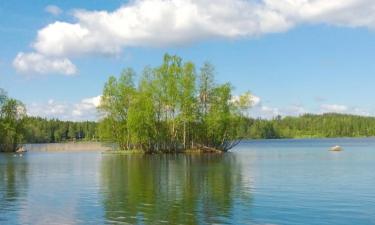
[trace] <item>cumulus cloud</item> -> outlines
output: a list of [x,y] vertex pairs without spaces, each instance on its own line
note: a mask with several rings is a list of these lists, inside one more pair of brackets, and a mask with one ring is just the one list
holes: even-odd
[[37,51],[47,55],[53,55],[64,56],[74,54],[85,54],[90,53],[113,54],[119,53],[125,46],[162,46],[187,43],[210,38],[236,38],[257,36],[264,34],[284,31],[300,23],[324,23],[336,25],[375,27],[375,2],[368,0],[343,0],[337,1],[315,0],[264,0],[263,2],[239,0],[219,0],[215,1],[205,0],[138,0],[122,6],[113,12],[103,11],[93,11],[79,10],[75,11],[74,16],[77,23],[59,22],[52,23],[41,29],[38,33],[34,46]]
[[37,53],[26,53],[20,52],[13,61],[13,65],[19,73],[36,73],[40,74],[53,73],[68,75],[74,75],[77,71],[76,67],[69,59],[65,58],[60,58],[48,57],[44,55]]
[[62,12],[62,11],[58,6],[54,5],[49,5],[45,7],[45,11],[50,14],[54,16],[57,16],[61,14]]
[[[216,38],[223,39],[232,39],[247,38],[272,33],[282,32],[301,24],[316,24],[320,23],[341,26],[375,28],[375,1],[370,0],[240,0],[135,0],[126,4],[113,11],[99,11],[77,10],[73,13],[74,22],[56,21],[39,30],[36,38],[32,45],[35,52],[48,57],[69,57],[76,55],[98,54],[103,55],[115,55],[121,53],[125,47],[156,47],[186,44],[198,41]],[[57,12],[58,10],[49,10]]]
[[214,2],[207,0],[143,0],[129,3],[112,12],[104,11],[93,11],[79,10],[75,11],[74,16],[77,21],[76,23],[56,22],[48,25],[40,30],[33,45],[37,51],[46,55],[63,56],[75,54],[89,54],[93,53],[106,54],[118,54],[124,47],[137,46],[163,46],[178,45],[195,41],[218,37],[225,38],[236,38],[259,35],[265,33],[279,32],[287,29],[292,25],[280,13],[269,9],[263,5],[242,0],[219,0]]
[[352,108],[351,113],[351,114],[365,116],[372,116],[375,114],[371,113],[370,112],[370,111],[366,109],[356,107]]
[[78,103],[74,105],[72,112],[73,117],[74,116],[81,117],[87,117],[87,113],[92,114],[93,110],[94,111],[96,112],[96,108],[100,105],[101,97],[102,96],[97,96],[95,97],[87,98],[83,99]]
[[254,106],[252,107],[259,105],[261,102],[261,98],[260,97],[255,95],[251,95],[252,106]]
[[275,107],[267,106],[262,103],[262,98],[256,95],[252,95],[252,106],[249,111],[249,115],[252,117],[259,118],[265,118],[270,119],[280,115],[280,111],[279,108]]
[[308,111],[302,106],[291,105],[283,107],[276,107],[264,105],[262,105],[257,108],[256,106],[254,109],[253,116],[261,118],[270,119],[274,118],[278,116],[299,116],[304,114]]
[[261,106],[260,108],[263,115],[263,116],[267,118],[268,117],[274,117],[278,115],[280,115],[280,111],[277,107]]
[[[250,95],[251,107],[253,107],[258,106],[261,102],[261,98],[258,96],[252,94]],[[240,101],[240,96],[236,95],[237,96],[233,96],[231,100],[232,102],[236,102]]]
[[348,112],[349,108],[349,107],[345,105],[333,104],[322,104],[320,107],[321,112],[324,113],[330,112],[339,113],[344,113]]
[[308,111],[303,105],[299,104],[293,104],[282,107],[276,107],[266,104],[263,103],[261,98],[259,96],[253,95],[252,96],[252,107],[249,112],[250,112],[250,116],[257,118],[261,118],[270,119],[274,118],[277,116],[299,116],[304,114],[308,112]]
[[27,105],[27,111],[28,115],[33,116],[38,116],[48,118],[57,118],[63,120],[79,121],[83,121],[87,120],[94,121],[98,119],[96,107],[100,105],[101,96],[94,96],[96,97],[85,98],[76,103],[60,102],[56,101],[52,99],[45,103],[33,103]]
[[345,105],[333,104],[323,104],[321,105],[320,106],[320,113],[340,113],[356,115],[367,116],[373,116],[374,114],[371,110],[358,107],[349,106]]
[[[283,116],[281,117],[290,116],[300,116],[306,114],[313,114],[336,113],[349,114],[353,115],[368,116],[375,116],[375,113],[373,109],[339,104],[318,104],[322,101],[326,101],[326,98],[320,97],[317,105],[310,107],[306,107],[302,104],[292,104],[279,106],[275,106],[269,103],[262,101],[261,97],[255,96],[257,95],[252,95],[253,99],[253,104],[249,111],[249,115],[254,118],[272,119],[278,116]],[[239,97],[234,96],[234,100]]]

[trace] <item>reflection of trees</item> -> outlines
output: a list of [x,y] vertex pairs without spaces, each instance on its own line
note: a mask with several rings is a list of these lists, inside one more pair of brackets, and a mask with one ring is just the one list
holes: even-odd
[[26,196],[27,186],[27,171],[28,167],[26,159],[18,157],[14,157],[13,154],[1,154],[0,157],[0,222],[2,216],[13,211],[14,212],[16,207],[20,207],[19,201]]
[[[102,161],[102,184],[106,219],[110,221],[152,224],[166,222],[170,224],[178,224],[219,223],[221,219],[229,218],[239,193],[245,193],[243,190],[240,166],[233,155],[229,154],[221,155],[181,155],[106,155]],[[251,197],[247,195],[240,198],[242,199]]]

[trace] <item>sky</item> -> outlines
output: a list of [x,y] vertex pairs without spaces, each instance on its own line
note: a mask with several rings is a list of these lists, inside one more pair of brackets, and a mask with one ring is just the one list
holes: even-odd
[[73,1],[59,0],[52,1],[40,0],[28,1],[0,1],[0,87],[6,90],[9,95],[25,103],[29,115],[78,121],[98,119],[95,108],[100,102],[100,96],[104,84],[110,75],[118,76],[125,67],[133,67],[139,74],[145,66],[157,66],[165,53],[176,54],[187,60],[195,62],[198,66],[207,61],[215,65],[217,83],[229,82],[235,87],[234,94],[238,95],[249,90],[253,95],[253,106],[249,114],[254,117],[271,118],[277,115],[295,116],[307,113],[319,113],[331,112],[375,116],[374,91],[375,75],[375,1],[371,0],[170,0],[135,0],[131,1],[113,0],[77,0]]

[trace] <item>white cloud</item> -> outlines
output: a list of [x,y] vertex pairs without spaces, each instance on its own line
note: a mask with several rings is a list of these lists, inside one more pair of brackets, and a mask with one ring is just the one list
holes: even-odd
[[[258,106],[261,102],[261,98],[255,95],[251,94],[250,97],[251,97],[250,101],[251,99],[251,107],[253,107]],[[240,100],[240,96],[236,95],[232,97],[231,102],[236,102]]]
[[[208,39],[231,39],[248,38],[271,33],[282,32],[301,24],[316,24],[320,23],[341,26],[375,28],[375,1],[370,0],[251,0],[141,0],[134,0],[113,11],[99,11],[77,10],[73,13],[74,22],[56,21],[39,30],[36,38],[32,45],[35,52],[46,57],[67,57],[90,54],[111,55],[120,54],[125,47],[155,47],[185,44]],[[56,9],[49,11],[59,12]]]
[[256,105],[250,109],[250,114],[249,112],[250,117],[256,118],[260,118],[271,119],[279,115],[281,115],[280,110],[279,108],[275,107],[267,106],[260,104]]
[[320,111],[323,113],[333,112],[336,113],[347,113],[349,109],[349,107],[345,105],[333,104],[322,104],[320,107]]
[[99,106],[100,102],[101,96],[94,97],[88,98],[83,99],[76,103],[58,102],[52,99],[48,100],[48,102],[44,103],[34,103],[27,105],[27,111],[28,115],[33,116],[37,116],[49,118],[57,118],[63,120],[79,121],[92,120],[94,121],[98,119],[96,107]]
[[336,113],[340,113],[356,115],[367,116],[373,116],[375,115],[371,110],[358,107],[353,107],[344,105],[334,104],[324,104],[320,106],[320,113],[329,113],[331,112]]
[[27,105],[26,106],[28,115],[33,116],[38,116],[50,118],[55,118],[53,117],[59,118],[64,117],[66,112],[69,108],[68,104],[64,103],[58,103],[51,99],[46,103],[48,104],[42,103],[43,104],[38,103],[34,103]]
[[79,103],[75,104],[73,109],[72,114],[74,116],[83,117],[81,116],[85,117],[87,113],[92,113],[94,110],[96,113],[96,108],[100,105],[101,97],[102,96],[97,96],[95,97],[82,99]]
[[81,101],[83,104],[87,104],[92,105],[96,107],[98,107],[100,105],[101,101],[101,97],[102,98],[100,95],[95,97],[90,98],[86,98]]
[[261,102],[261,98],[260,97],[255,95],[251,95],[252,105],[253,107],[259,105]]
[[261,106],[261,112],[264,113],[265,118],[266,117],[273,117],[281,114],[280,113],[280,112],[278,108],[274,107],[265,106]]
[[265,4],[268,8],[276,11],[283,15],[294,24],[307,23],[321,23],[340,26],[355,27],[360,27],[375,28],[375,2],[372,0],[329,0],[331,1],[323,0],[264,0]]
[[355,115],[368,116],[372,116],[375,114],[370,113],[368,110],[356,107],[352,108],[352,109],[350,113]]
[[[293,104],[280,106],[276,107],[269,103],[264,104],[260,97],[253,95],[252,96],[256,99],[255,103],[249,111],[249,115],[254,118],[272,119],[279,115],[283,117],[288,116],[300,116],[308,113],[313,114],[336,113],[349,114],[353,115],[368,116],[375,116],[375,113],[373,109],[339,104],[318,104],[311,108],[306,107],[302,104]],[[326,101],[326,98],[320,97],[316,102]]]
[[54,16],[58,16],[59,15],[63,12],[58,6],[54,5],[49,5],[45,7],[45,11],[50,14]]
[[276,107],[264,104],[259,96],[253,95],[252,96],[253,104],[251,109],[250,110],[250,116],[257,118],[260,118],[271,119],[277,116],[299,116],[304,114],[307,113],[307,110],[303,105],[299,104],[294,104],[283,107]]
[[342,0],[338,1],[316,0],[265,0],[261,2],[257,1],[233,0],[219,0],[215,1],[207,0],[138,0],[124,5],[112,12],[104,11],[93,11],[79,10],[75,11],[74,16],[77,23],[57,22],[50,24],[39,31],[33,46],[38,52],[48,55],[66,56],[73,54],[88,54],[92,53],[107,54],[118,54],[124,47],[133,46],[167,46],[192,42],[212,38],[234,38],[251,37],[269,33],[285,31],[294,26],[301,23],[324,23],[336,25],[350,26],[375,27],[375,2],[368,0]]
[[93,11],[79,10],[75,11],[74,16],[77,21],[76,23],[56,22],[48,25],[40,30],[33,45],[37,51],[46,55],[67,56],[74,54],[118,54],[124,47],[135,46],[164,46],[177,45],[210,38],[235,38],[255,36],[266,33],[279,32],[288,29],[291,25],[281,14],[262,5],[242,0],[218,0],[214,2],[207,0],[140,0],[129,3],[112,12],[104,11]]
[[41,54],[37,53],[26,53],[20,52],[13,61],[13,65],[19,73],[37,73],[42,74],[51,73],[55,73],[67,75],[74,75],[77,71],[75,66],[69,59],[65,58],[61,58],[47,57]]

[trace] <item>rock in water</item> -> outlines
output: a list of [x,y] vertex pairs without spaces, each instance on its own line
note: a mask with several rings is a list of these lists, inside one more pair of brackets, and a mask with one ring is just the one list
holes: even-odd
[[330,150],[331,151],[342,151],[343,150],[341,146],[336,145],[336,146],[331,147]]
[[16,149],[16,153],[21,153],[26,152],[25,146],[20,146]]

